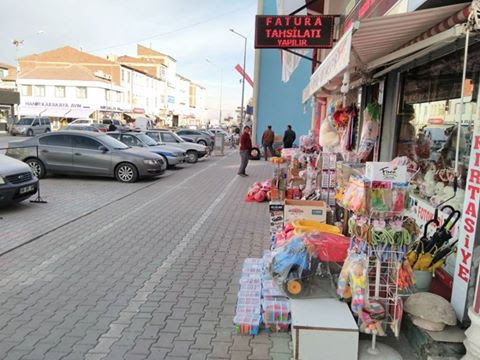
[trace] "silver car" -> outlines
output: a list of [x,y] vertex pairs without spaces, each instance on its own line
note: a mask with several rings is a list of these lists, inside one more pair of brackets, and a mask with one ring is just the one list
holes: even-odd
[[0,206],[15,202],[19,202],[27,199],[36,193],[38,189],[38,179],[34,176],[32,171],[29,166],[22,162],[4,155],[0,154]]
[[166,164],[160,156],[141,149],[133,149],[105,134],[85,131],[60,131],[53,133],[46,134],[22,141],[16,141],[8,143],[7,155],[25,162],[30,166],[36,176],[41,178],[49,172],[53,173],[74,174],[93,176],[115,177],[119,182],[136,182],[139,178],[150,177],[162,174],[166,168]]
[[26,117],[20,119],[12,126],[10,131],[13,136],[17,135],[32,136],[49,132],[51,131],[50,119],[47,117]]
[[186,153],[184,150],[178,147],[172,146],[157,142],[144,133],[135,131],[127,132],[116,131],[114,132],[108,132],[107,134],[127,145],[133,147],[140,147],[157,154],[161,156],[167,164],[167,166],[174,166],[182,163],[185,161]]
[[208,148],[203,145],[191,142],[187,142],[176,134],[171,131],[162,129],[160,130],[147,130],[145,133],[154,140],[159,143],[164,143],[172,145],[176,147],[182,148],[186,153],[186,161],[189,163],[196,163],[198,159],[203,157],[208,154]]

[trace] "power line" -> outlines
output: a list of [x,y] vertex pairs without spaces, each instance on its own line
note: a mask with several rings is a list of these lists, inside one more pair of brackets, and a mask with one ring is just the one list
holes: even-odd
[[169,35],[189,29],[212,21],[230,14],[236,12],[237,12],[252,6],[254,3],[252,2],[246,6],[241,7],[233,10],[228,11],[210,18],[179,28],[166,32],[154,35],[141,39],[120,44],[118,44],[106,47],[89,50],[91,52],[95,52],[125,46],[146,41],[165,36]]

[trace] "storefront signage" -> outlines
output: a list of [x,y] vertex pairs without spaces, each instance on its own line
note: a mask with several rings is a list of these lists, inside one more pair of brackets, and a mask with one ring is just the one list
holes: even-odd
[[345,20],[343,27],[343,32],[348,31],[352,26],[354,22],[367,18],[378,17],[385,15],[399,0],[360,0],[352,11]]
[[352,31],[350,31],[344,35],[338,42],[322,63],[312,75],[309,84],[303,93],[303,101],[304,103],[325,85],[335,77],[337,76],[348,67],[350,60],[352,37]]
[[331,48],[333,44],[334,16],[319,15],[297,16],[280,16],[256,15],[255,40],[255,48]]
[[81,108],[85,107],[81,104],[70,103],[60,102],[38,101],[25,101],[25,102],[21,104],[25,106],[40,107],[59,108],[74,109]]
[[480,213],[480,109],[478,110],[475,124],[468,172],[465,189],[465,198],[459,235],[459,239],[457,255],[452,294],[452,304],[456,312],[459,319],[463,320],[466,310],[467,295],[469,286],[471,279],[472,257],[476,239],[478,243],[480,232],[480,226],[478,225]]
[[133,108],[132,112],[135,114],[144,114],[145,112],[146,111],[142,108]]

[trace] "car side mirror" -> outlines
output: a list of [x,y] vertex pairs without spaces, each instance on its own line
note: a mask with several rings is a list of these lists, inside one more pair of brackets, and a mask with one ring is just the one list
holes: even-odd
[[99,146],[98,150],[102,152],[103,153],[109,152],[108,151],[108,149],[104,146]]

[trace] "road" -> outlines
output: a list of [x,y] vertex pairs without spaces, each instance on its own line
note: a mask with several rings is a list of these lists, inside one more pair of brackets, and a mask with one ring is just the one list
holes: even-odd
[[248,359],[289,358],[288,335],[248,337],[234,335],[232,323],[241,267],[244,257],[260,256],[269,243],[266,205],[245,203],[243,199],[247,189],[254,180],[262,180],[270,174],[270,168],[259,162],[251,163],[249,179],[236,176],[237,154],[231,154],[172,171],[157,181],[134,184],[120,184],[110,180],[61,178],[42,180],[42,191],[49,204],[24,203],[11,211],[2,211],[0,246],[5,250],[21,246],[0,256],[0,359],[202,359],[209,358]]

